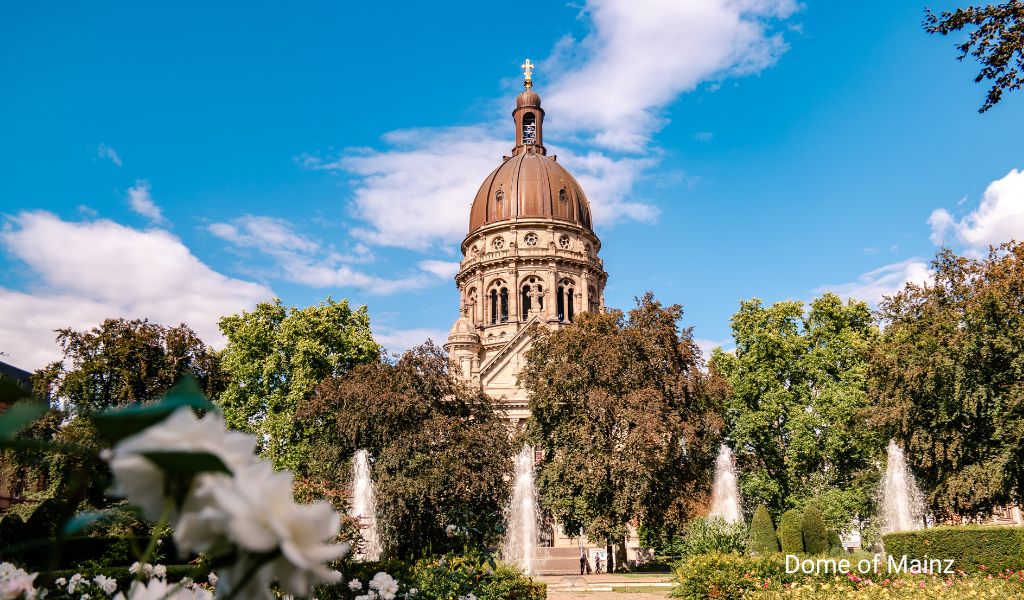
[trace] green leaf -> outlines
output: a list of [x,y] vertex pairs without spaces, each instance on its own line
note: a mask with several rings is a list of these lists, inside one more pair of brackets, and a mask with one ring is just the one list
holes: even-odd
[[231,470],[226,466],[220,458],[213,454],[205,452],[159,451],[139,453],[158,466],[169,475],[189,478],[199,473],[208,472],[219,472],[231,474]]
[[197,410],[208,411],[217,409],[203,394],[194,378],[186,376],[159,401],[155,403],[131,406],[124,408],[91,415],[91,419],[102,437],[112,444],[141,431],[161,421],[180,408],[187,407]]
[[81,513],[68,520],[62,529],[63,535],[69,537],[88,528],[93,525],[106,522],[111,522],[131,518],[131,515],[122,510],[118,511],[105,510]]
[[22,401],[15,404],[0,415],[0,441],[12,440],[19,430],[45,413],[50,408],[45,402],[30,401],[26,402]]
[[4,377],[0,378],[0,403],[12,404],[24,398],[28,398],[31,394],[19,385],[14,380]]

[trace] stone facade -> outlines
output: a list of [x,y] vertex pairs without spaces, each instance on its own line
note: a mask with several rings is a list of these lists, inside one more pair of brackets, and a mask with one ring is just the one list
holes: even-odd
[[517,140],[511,154],[483,182],[471,206],[469,231],[461,246],[463,257],[455,281],[459,291],[461,315],[452,328],[445,348],[465,379],[481,387],[516,425],[521,425],[529,415],[526,392],[518,387],[516,378],[537,327],[558,328],[570,323],[579,313],[603,311],[606,274],[598,254],[602,244],[592,229],[590,205],[576,179],[543,147],[543,112],[528,73],[524,91],[517,98],[513,118]]

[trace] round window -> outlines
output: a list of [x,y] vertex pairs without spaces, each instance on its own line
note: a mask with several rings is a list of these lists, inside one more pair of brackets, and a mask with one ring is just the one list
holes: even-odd
[[531,232],[524,235],[524,241],[527,246],[534,247],[538,245],[539,239],[536,233]]
[[562,234],[559,238],[559,244],[562,249],[568,249],[570,245],[570,237],[566,234]]
[[492,242],[492,246],[494,250],[502,250],[504,247],[504,239],[500,236],[494,238]]

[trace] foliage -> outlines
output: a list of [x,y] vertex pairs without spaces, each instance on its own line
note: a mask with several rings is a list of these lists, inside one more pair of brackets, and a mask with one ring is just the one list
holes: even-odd
[[960,526],[956,527],[938,527],[915,531],[891,533],[883,536],[886,553],[896,556],[922,559],[928,557],[954,560],[954,568],[968,572],[981,572],[992,573],[1005,570],[1024,570],[1024,529],[1011,527],[977,526]]
[[781,600],[793,598],[808,600],[832,600],[836,598],[844,598],[852,600],[930,600],[937,598],[952,600],[963,600],[978,598],[1020,598],[1024,593],[1024,572],[1012,573],[996,573],[987,577],[959,575],[945,577],[926,575],[909,576],[877,580],[856,576],[841,576],[805,578],[798,582],[782,587],[769,583],[760,590],[744,597],[750,600]]
[[805,552],[812,555],[818,555],[827,553],[829,549],[829,542],[825,524],[821,513],[814,504],[808,504],[803,512],[801,528]]
[[657,531],[667,522],[680,522],[703,512],[723,423],[720,415],[721,379],[702,371],[700,353],[689,328],[678,328],[683,314],[681,306],[664,306],[647,293],[629,313],[581,314],[572,325],[552,332],[539,331],[526,356],[527,363],[520,373],[520,384],[530,393],[530,436],[545,449],[537,480],[543,505],[568,532],[584,528],[590,539],[621,540],[633,519]]
[[46,366],[33,376],[33,386],[41,396],[47,392],[53,397],[66,401],[74,411],[86,413],[146,401],[161,395],[185,374],[194,375],[207,395],[216,395],[223,387],[224,383],[217,355],[184,324],[172,328],[146,321],[121,319],[106,319],[100,326],[88,331],[76,331],[69,328],[57,330],[57,340],[63,354],[62,359]]
[[228,342],[222,356],[223,368],[230,379],[227,388],[219,399],[230,427],[255,433],[261,441],[263,454],[278,468],[289,468],[304,476],[310,446],[320,434],[312,422],[299,431],[293,428],[295,408],[324,379],[345,374],[356,365],[378,361],[380,349],[372,337],[366,306],[353,310],[346,300],[336,302],[328,298],[316,306],[288,309],[279,301],[258,304],[254,311],[223,317],[219,325]]
[[759,554],[769,554],[781,551],[780,550],[779,540],[768,509],[763,505],[759,505],[754,511],[750,527],[751,548],[754,553]]
[[681,537],[681,542],[678,546],[678,555],[684,557],[713,552],[727,553],[731,552],[742,553],[747,551],[748,534],[746,526],[741,523],[727,523],[723,518],[696,518],[687,525]]
[[957,59],[961,61],[969,55],[980,61],[983,67],[975,79],[976,84],[986,80],[994,82],[979,112],[984,113],[1001,100],[1004,92],[1019,89],[1024,83],[1024,3],[1020,0],[1010,0],[1000,4],[980,6],[971,6],[953,11],[943,11],[940,16],[926,9],[924,27],[930,33],[938,33],[944,36],[972,27],[977,27],[966,40],[956,45],[961,54]]
[[765,307],[758,299],[743,301],[731,321],[736,348],[734,354],[715,350],[710,364],[727,378],[731,388],[728,403],[729,436],[736,451],[742,494],[749,503],[766,505],[775,517],[788,508],[802,506],[808,499],[829,497],[822,505],[837,509],[824,517],[831,528],[842,529],[858,514],[870,514],[879,474],[875,464],[886,441],[877,430],[866,426],[868,358],[879,334],[867,304],[854,300],[844,303],[838,296],[828,293],[814,300],[806,313],[802,302],[788,301]]
[[[469,546],[482,547],[495,541],[499,534],[508,487],[502,477],[510,471],[511,448],[507,427],[486,396],[458,381],[443,350],[429,343],[409,351],[394,363],[369,363],[354,368],[346,377],[327,380],[298,408],[296,428],[319,432],[310,448],[310,475],[343,491],[350,484],[350,460],[359,449],[366,449],[373,459],[372,467],[379,527],[389,554],[410,557]],[[451,538],[444,529],[453,524],[464,536]]]
[[802,531],[802,513],[796,509],[791,509],[784,512],[781,517],[777,534],[780,542],[781,552],[788,554],[799,554],[804,552],[804,545]]
[[677,567],[675,573],[676,584],[671,595],[689,600],[702,600],[713,598],[724,600],[735,600],[748,597],[762,582],[769,581],[777,585],[794,580],[794,576],[786,574],[784,563],[778,555],[756,556],[747,556],[731,553],[713,553],[691,556]]
[[462,597],[472,594],[479,600],[543,600],[546,596],[546,586],[542,583],[536,583],[517,569],[504,563],[495,563],[481,560],[475,556],[464,556],[449,554],[439,559],[429,558],[418,561],[413,570],[415,584],[425,598],[445,599]]
[[958,256],[946,249],[939,252],[933,262],[933,282],[926,286],[911,284],[879,305],[881,316],[886,324],[883,342],[872,357],[872,393],[877,404],[872,427],[893,431],[933,509],[940,519],[985,514],[1024,496],[1024,290],[1024,243],[1010,243],[991,250],[987,257],[975,259]]

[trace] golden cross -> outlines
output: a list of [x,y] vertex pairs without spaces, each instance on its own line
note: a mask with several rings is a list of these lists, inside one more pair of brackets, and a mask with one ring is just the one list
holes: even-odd
[[521,67],[523,69],[524,77],[524,83],[527,88],[532,87],[532,71],[534,68],[534,66],[528,58]]

